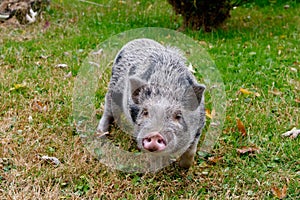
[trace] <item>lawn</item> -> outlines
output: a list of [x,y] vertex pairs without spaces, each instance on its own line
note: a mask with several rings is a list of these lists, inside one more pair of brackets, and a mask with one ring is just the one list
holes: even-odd
[[[94,51],[97,45],[114,35],[133,28],[150,27],[161,27],[176,30],[180,28],[182,19],[175,15],[167,1],[133,1],[115,1],[101,0],[96,5],[82,1],[53,0],[50,8],[43,14],[43,18],[37,23],[25,26],[7,25],[0,24],[0,187],[0,199],[277,199],[281,197],[288,199],[300,199],[300,139],[283,138],[281,134],[295,127],[300,128],[300,53],[299,49],[300,33],[300,5],[291,1],[288,8],[281,4],[261,7],[254,4],[239,7],[232,11],[232,17],[219,29],[209,33],[187,30],[182,32],[196,41],[210,54],[222,76],[225,85],[227,110],[223,130],[212,152],[204,157],[200,150],[196,156],[194,165],[187,171],[173,164],[156,173],[129,173],[113,170],[100,163],[85,147],[75,127],[72,112],[73,89],[80,67],[90,52]],[[107,88],[101,88],[97,91],[96,116],[100,117],[103,110],[103,96]],[[61,163],[57,166],[42,159],[42,156],[50,156],[58,158]]]

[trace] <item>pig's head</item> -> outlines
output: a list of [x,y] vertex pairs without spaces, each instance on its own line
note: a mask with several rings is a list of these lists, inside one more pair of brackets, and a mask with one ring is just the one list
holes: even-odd
[[134,129],[138,147],[142,150],[155,153],[171,154],[180,152],[183,153],[190,145],[194,140],[200,125],[200,105],[203,100],[203,94],[206,86],[194,83],[184,89],[185,88],[174,88],[166,86],[160,86],[147,83],[140,79],[136,78],[130,78],[131,92],[130,114],[134,125]]

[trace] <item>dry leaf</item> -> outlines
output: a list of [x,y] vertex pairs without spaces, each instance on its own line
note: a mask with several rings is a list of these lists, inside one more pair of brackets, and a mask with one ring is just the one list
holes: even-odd
[[33,117],[31,116],[28,117],[28,122],[31,123],[33,122]]
[[235,128],[231,127],[228,128],[224,129],[223,128],[223,133],[230,133],[235,132]]
[[287,137],[294,138],[298,137],[299,134],[300,136],[300,129],[293,128],[293,129],[282,134],[282,136]]
[[209,109],[206,109],[205,112],[207,118],[212,119],[212,117],[211,113]]
[[281,55],[282,51],[280,50],[278,50],[278,55]]
[[261,150],[257,147],[241,147],[243,148],[238,148],[237,151],[239,154],[244,154],[249,153],[250,154],[259,153],[260,151]]
[[295,61],[294,60],[293,65],[300,66],[300,62]]
[[282,189],[280,189],[277,187],[276,186],[272,187],[272,192],[274,196],[280,199],[282,199],[286,197],[287,195],[287,187],[285,184]]
[[283,93],[276,89],[272,90],[274,91],[269,91],[269,93],[273,94],[278,96],[282,94]]
[[256,92],[256,93],[253,94],[257,97],[260,97],[261,95],[260,94]]
[[72,77],[72,72],[71,71],[63,77],[68,78]]
[[256,97],[260,97],[261,95],[257,92],[253,92],[243,88],[241,88],[240,87],[239,92],[245,95],[255,94],[253,95]]
[[298,71],[296,68],[292,67],[290,67],[290,70],[293,72],[297,73]]
[[240,91],[242,93],[247,95],[252,94],[252,92],[247,90],[248,89],[240,88],[239,92]]
[[58,166],[61,162],[60,162],[58,158],[55,157],[43,156],[42,155],[41,159],[51,163]]
[[199,44],[206,47],[207,46],[208,46],[207,42],[203,41],[199,41]]
[[48,108],[47,109],[47,105],[43,105],[43,104],[42,102],[38,100],[34,100],[31,106],[33,111],[38,112],[47,112]]
[[210,162],[214,164],[215,164],[222,160],[224,158],[221,156],[215,156],[213,157],[209,157],[208,160]]
[[59,68],[67,68],[69,66],[66,64],[57,64],[56,67]]
[[10,91],[24,89],[22,88],[26,88],[26,83],[22,83],[20,84],[14,84],[14,87],[10,88]]
[[247,134],[246,129],[242,121],[238,118],[236,120],[238,129],[241,134],[242,132],[242,136],[246,136]]

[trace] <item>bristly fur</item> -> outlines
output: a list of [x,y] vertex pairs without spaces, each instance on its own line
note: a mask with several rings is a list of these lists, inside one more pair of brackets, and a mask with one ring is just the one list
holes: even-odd
[[124,116],[133,127],[133,135],[136,139],[140,149],[143,149],[143,140],[153,133],[159,133],[163,138],[167,147],[164,151],[167,154],[175,154],[179,152],[184,153],[180,165],[186,168],[190,166],[195,153],[200,134],[205,122],[204,99],[203,94],[206,86],[197,83],[196,79],[186,66],[186,60],[182,53],[179,49],[168,46],[166,47],[150,39],[136,39],[126,44],[119,52],[114,61],[108,93],[106,95],[105,110],[98,127],[99,131],[107,131],[109,125],[113,119],[122,126],[121,116]]

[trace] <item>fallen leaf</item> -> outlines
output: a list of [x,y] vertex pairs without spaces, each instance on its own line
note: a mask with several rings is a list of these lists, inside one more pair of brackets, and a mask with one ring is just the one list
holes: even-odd
[[64,52],[65,57],[66,56],[70,56],[70,53],[68,52]]
[[293,129],[282,134],[283,137],[287,137],[294,138],[298,137],[299,134],[300,136],[300,129],[293,128]]
[[56,67],[59,68],[67,68],[69,66],[66,64],[57,64]]
[[278,46],[277,49],[279,50],[283,50],[285,48],[282,46]]
[[274,91],[269,91],[269,93],[273,94],[278,96],[282,94],[283,93],[276,89],[272,90]]
[[207,42],[203,41],[199,41],[199,44],[206,47],[207,46],[208,46]]
[[237,117],[236,121],[239,132],[242,133],[242,136],[246,136],[247,134],[246,129],[242,121],[238,118]]
[[31,116],[28,117],[28,122],[31,123],[33,122],[33,117]]
[[206,117],[209,117],[207,118],[212,119],[212,117],[211,113],[209,109],[206,109],[205,111]]
[[297,73],[298,70],[296,68],[292,67],[290,67],[290,70],[293,72]]
[[72,77],[72,72],[71,71],[63,77],[68,78]]
[[229,127],[230,128],[223,129],[223,133],[230,133],[235,132],[235,128]]
[[257,92],[253,94],[257,97],[260,97],[261,96],[260,93]]
[[282,199],[286,197],[287,195],[287,187],[285,184],[282,189],[280,189],[277,187],[276,186],[272,187],[272,192],[274,196],[280,199]]
[[221,156],[215,156],[213,157],[209,157],[208,160],[210,162],[214,164],[215,164],[222,160],[224,158]]
[[147,9],[147,11],[150,11],[152,9],[153,5],[154,4],[150,4]]
[[300,103],[300,98],[298,99],[297,97],[295,100],[296,103]]
[[58,158],[54,157],[44,156],[42,156],[41,159],[51,163],[57,166],[61,163]]
[[242,93],[247,95],[252,94],[252,92],[247,90],[248,89],[240,88],[239,92],[240,91]]
[[300,62],[295,61],[294,60],[293,65],[300,66]]
[[246,95],[254,94],[255,97],[260,97],[260,94],[257,92],[252,92],[246,89],[242,88],[241,89],[240,87],[239,92]]
[[51,56],[49,55],[40,55],[40,58],[45,60]]
[[282,35],[281,34],[280,39],[285,39],[286,37],[286,35]]
[[43,27],[45,29],[49,28],[50,26],[50,22],[48,21],[46,21]]
[[22,88],[26,88],[26,83],[22,83],[20,84],[14,84],[14,87],[10,88],[10,91],[24,89]]
[[33,101],[31,106],[33,111],[38,112],[46,112],[48,110],[47,105],[43,105],[43,104],[42,102],[38,100],[35,100]]
[[252,154],[259,153],[260,151],[261,150],[257,147],[241,147],[243,148],[239,148],[238,147],[237,152],[242,155],[247,153]]

